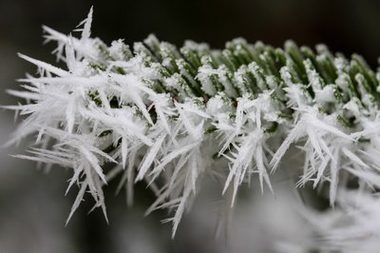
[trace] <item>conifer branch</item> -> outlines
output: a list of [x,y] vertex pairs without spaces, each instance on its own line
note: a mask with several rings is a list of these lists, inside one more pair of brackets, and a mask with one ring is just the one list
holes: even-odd
[[[152,35],[142,42],[135,43],[132,49],[120,39],[108,46],[99,39],[91,37],[92,10],[79,30],[82,35],[78,38],[44,27],[46,41],[56,42],[58,46],[54,52],[58,60],[66,64],[65,69],[19,54],[20,57],[38,67],[39,75],[21,79],[24,91],[9,91],[10,94],[26,100],[26,104],[6,107],[19,112],[26,117],[14,134],[13,143],[29,135],[36,134],[36,147],[29,149],[29,155],[19,155],[20,158],[72,168],[73,172],[68,189],[75,184],[81,188],[70,215],[77,209],[85,192],[89,190],[96,203],[95,207],[101,207],[106,215],[103,188],[109,180],[120,175],[120,187],[128,187],[131,204],[134,182],[145,181],[158,197],[147,212],[162,208],[172,208],[175,212],[173,220],[173,235],[186,208],[196,195],[199,184],[203,177],[215,173],[221,173],[225,179],[224,192],[231,187],[233,204],[240,185],[253,174],[257,175],[262,192],[266,186],[271,191],[270,174],[281,168],[281,160],[292,145],[299,145],[304,157],[304,168],[294,168],[300,177],[298,187],[311,181],[314,187],[329,182],[331,206],[335,203],[337,189],[345,186],[350,178],[357,178],[369,187],[380,187],[379,172],[380,123],[378,106],[380,102],[379,84],[380,72],[374,72],[358,54],[348,58],[340,54],[333,54],[323,45],[317,46],[316,51],[304,46],[299,47],[292,41],[285,42],[284,48],[277,48],[258,42],[252,45],[240,38],[227,43],[223,50],[212,50],[206,44],[187,41],[180,49],[169,43],[160,41]],[[104,171],[104,164],[114,164],[111,171]]]

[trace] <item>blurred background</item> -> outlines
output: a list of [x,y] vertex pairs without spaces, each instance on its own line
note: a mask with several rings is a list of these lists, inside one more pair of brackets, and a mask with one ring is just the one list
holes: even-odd
[[[258,40],[280,47],[286,39],[292,39],[298,43],[313,46],[319,43],[326,43],[332,51],[339,51],[348,56],[355,52],[361,54],[375,69],[380,51],[380,2],[376,0],[233,0],[203,0],[181,1],[157,0],[116,0],[98,1],[62,0],[58,1],[44,0],[0,0],[0,104],[13,104],[18,102],[3,91],[17,87],[16,79],[24,76],[25,72],[35,73],[35,68],[16,57],[16,53],[20,52],[39,59],[54,62],[54,57],[50,54],[55,45],[43,45],[41,24],[45,24],[63,33],[69,33],[85,18],[91,6],[94,6],[93,34],[107,43],[122,37],[129,44],[143,39],[150,33],[156,34],[158,38],[181,46],[185,39],[208,42],[214,48],[223,47],[225,42],[236,37],[243,37],[252,43]],[[297,198],[285,176],[278,176],[275,195],[252,194],[256,188],[247,189],[232,217],[227,236],[215,237],[218,204],[223,206],[222,197],[197,202],[191,213],[186,215],[175,239],[170,239],[171,228],[169,224],[162,225],[160,221],[168,216],[166,212],[158,212],[144,218],[144,211],[154,199],[142,186],[138,186],[135,208],[127,208],[124,194],[114,195],[116,187],[113,183],[107,188],[106,196],[110,221],[110,225],[106,224],[99,209],[88,215],[92,202],[85,202],[68,225],[64,225],[76,192],[72,191],[64,198],[64,192],[71,172],[56,168],[49,173],[36,169],[35,163],[14,159],[8,155],[22,152],[24,143],[17,147],[0,150],[0,252],[34,252],[38,253],[57,252],[206,252],[286,252],[301,252],[305,248],[312,249],[307,240],[310,233],[304,226],[304,222],[294,209]],[[5,143],[15,126],[12,112],[0,111],[0,142]],[[298,240],[289,239],[289,235]]]

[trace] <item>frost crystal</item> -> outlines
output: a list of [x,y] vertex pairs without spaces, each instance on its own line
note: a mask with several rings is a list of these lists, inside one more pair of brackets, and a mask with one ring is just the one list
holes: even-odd
[[[46,41],[55,41],[58,46],[54,52],[58,60],[66,64],[64,69],[20,54],[20,57],[38,67],[38,75],[21,79],[23,91],[8,91],[12,95],[26,100],[25,104],[5,107],[26,116],[15,132],[10,145],[29,135],[36,135],[36,145],[28,150],[29,154],[17,157],[72,168],[73,175],[69,182],[68,190],[75,184],[80,190],[70,213],[69,220],[88,190],[106,216],[103,188],[113,178],[121,174],[119,188],[126,187],[128,191],[128,203],[132,203],[134,182],[145,181],[158,197],[147,212],[162,208],[173,209],[173,236],[184,212],[196,195],[201,181],[205,176],[218,174],[225,179],[224,192],[231,188],[233,205],[240,185],[248,181],[256,174],[262,191],[266,188],[272,190],[270,175],[282,167],[281,161],[291,146],[296,145],[304,155],[304,168],[293,168],[299,177],[298,187],[310,182],[315,187],[329,183],[331,205],[334,205],[338,189],[346,187],[349,180],[356,179],[370,192],[373,187],[380,187],[379,167],[380,159],[380,120],[378,106],[380,99],[378,76],[357,55],[348,60],[339,55],[335,57],[325,47],[319,46],[316,53],[307,47],[298,48],[292,41],[286,42],[284,50],[259,43],[251,45],[241,38],[228,43],[223,51],[212,50],[206,45],[189,41],[180,49],[151,35],[142,43],[135,43],[132,50],[119,39],[108,46],[99,39],[91,37],[92,9],[81,25],[79,38],[44,27]],[[105,165],[113,168],[105,171]]]

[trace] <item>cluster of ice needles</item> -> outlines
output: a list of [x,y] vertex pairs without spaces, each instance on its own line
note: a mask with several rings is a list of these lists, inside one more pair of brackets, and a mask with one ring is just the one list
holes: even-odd
[[333,54],[322,44],[314,51],[306,47],[299,47],[289,40],[283,48],[274,48],[259,42],[251,44],[240,38],[227,43],[224,50],[211,50],[208,45],[187,41],[180,49],[151,35],[146,40],[134,44],[132,48],[117,39],[109,47],[99,39],[90,37],[92,10],[81,25],[79,38],[44,27],[46,41],[56,42],[58,46],[54,52],[63,67],[59,67],[20,54],[20,57],[38,67],[38,74],[21,79],[23,91],[8,91],[27,102],[22,104],[6,107],[26,116],[15,132],[11,144],[30,135],[35,136],[36,142],[26,155],[17,156],[50,165],[55,164],[72,169],[73,173],[67,190],[76,184],[80,188],[70,215],[77,209],[86,192],[91,194],[96,203],[106,213],[103,190],[109,181],[115,177],[120,179],[120,188],[125,187],[131,203],[134,183],[143,180],[158,197],[147,212],[162,208],[172,209],[175,215],[171,218],[174,234],[184,212],[196,195],[202,178],[208,175],[216,175],[224,180],[224,192],[231,191],[233,204],[240,185],[256,176],[262,191],[272,189],[270,176],[285,165],[281,162],[291,146],[296,147],[305,161],[302,168],[291,168],[299,176],[297,186],[310,184],[315,188],[328,185],[330,204],[334,205],[338,191],[354,181],[358,183],[358,191],[370,194],[380,187],[380,117],[378,108],[380,101],[379,84],[380,74],[371,70],[360,56],[355,55],[348,59],[340,54]]

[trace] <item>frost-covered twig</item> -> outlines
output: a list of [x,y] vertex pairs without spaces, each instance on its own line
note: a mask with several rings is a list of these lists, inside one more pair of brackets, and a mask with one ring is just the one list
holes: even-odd
[[[26,116],[9,143],[14,143],[31,134],[36,134],[36,147],[31,148],[28,155],[17,156],[49,164],[57,164],[74,170],[68,189],[76,183],[80,189],[69,218],[78,207],[86,191],[90,192],[96,203],[106,213],[102,188],[109,180],[121,174],[120,187],[127,187],[130,204],[133,196],[133,183],[144,180],[158,197],[147,212],[160,208],[175,209],[173,220],[173,235],[186,208],[196,195],[203,176],[217,173],[225,178],[224,192],[231,187],[233,204],[240,185],[257,174],[262,192],[266,186],[271,191],[270,174],[281,168],[282,159],[292,145],[298,145],[304,155],[304,168],[291,168],[300,172],[299,187],[311,181],[315,187],[328,181],[330,188],[330,203],[334,205],[337,188],[344,187],[350,178],[357,178],[368,187],[379,187],[380,121],[378,107],[380,101],[379,84],[380,74],[371,70],[360,56],[354,54],[349,60],[340,54],[332,55],[325,46],[320,45],[315,52],[307,47],[299,47],[289,40],[283,48],[274,48],[259,42],[253,45],[240,38],[228,42],[224,50],[210,50],[208,45],[187,41],[180,49],[151,35],[146,40],[134,44],[132,49],[121,40],[114,41],[109,47],[99,39],[90,37],[92,10],[81,26],[79,39],[44,26],[45,38],[58,44],[55,54],[58,60],[66,64],[64,69],[20,54],[20,57],[36,65],[39,71],[37,76],[28,76],[22,80],[24,91],[8,91],[13,95],[26,100],[25,104],[5,107]],[[105,164],[114,166],[111,171],[105,171]]]

